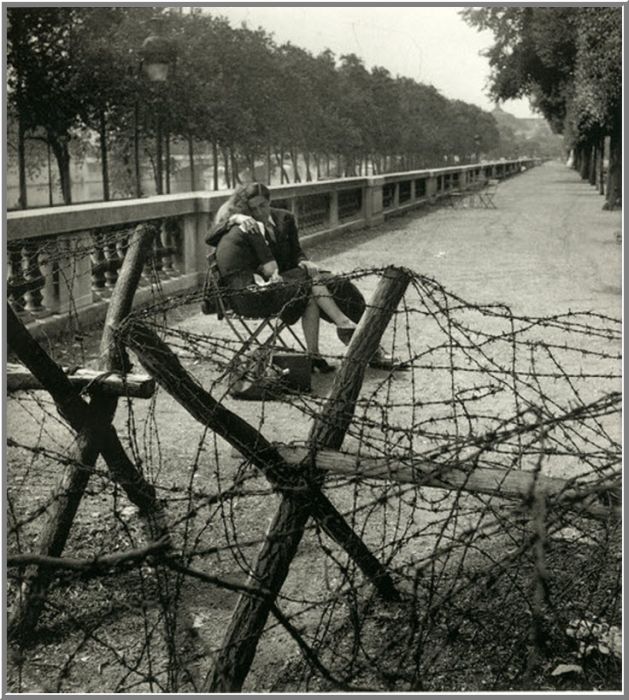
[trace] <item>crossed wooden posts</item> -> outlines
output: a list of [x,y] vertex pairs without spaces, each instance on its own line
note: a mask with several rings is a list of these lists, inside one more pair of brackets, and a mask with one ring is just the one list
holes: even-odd
[[388,268],[384,272],[373,299],[349,345],[346,357],[338,373],[327,401],[313,426],[309,439],[310,454],[300,472],[286,464],[279,451],[248,423],[216,401],[186,372],[175,355],[151,330],[132,320],[121,326],[120,335],[126,346],[134,351],[143,367],[198,421],[218,433],[250,460],[281,493],[281,501],[250,577],[250,584],[269,592],[263,596],[240,595],[221,648],[202,690],[212,692],[235,692],[241,689],[254,657],[259,638],[267,621],[270,609],[284,582],[310,517],[316,518],[323,530],[347,552],[371,581],[384,599],[396,601],[399,597],[391,577],[320,489],[324,474],[313,466],[312,459],[320,449],[339,449],[352,418],[367,364],[377,349],[383,333],[410,281],[410,273],[400,268]]
[[[408,272],[393,268],[386,270],[376,292],[372,309],[368,310],[348,350],[346,361],[338,374],[330,396],[311,433],[309,442],[312,453],[296,477],[295,467],[287,464],[277,449],[246,422],[220,404],[194,382],[167,346],[150,330],[134,321],[122,322],[129,313],[142,268],[156,233],[151,225],[140,225],[136,230],[124,260],[107,315],[100,348],[100,368],[107,372],[129,369],[120,339],[137,354],[142,365],[199,421],[216,431],[242,452],[282,494],[282,500],[251,576],[256,588],[266,591],[263,596],[241,595],[215,665],[203,684],[204,691],[240,690],[253,660],[257,644],[275,599],[281,589],[309,518],[314,516],[323,528],[353,559],[385,599],[395,600],[399,597],[390,575],[322,492],[323,473],[314,467],[311,459],[319,449],[340,447],[355,408],[365,368],[410,280]],[[39,554],[56,558],[63,552],[72,524],[98,456],[102,455],[114,480],[122,486],[130,500],[139,507],[150,540],[169,539],[165,514],[153,487],[127,455],[112,424],[117,404],[117,396],[95,390],[88,404],[61,368],[48,356],[8,306],[7,325],[10,347],[33,376],[28,380],[46,390],[77,435],[70,464],[58,484],[40,536]],[[38,621],[53,573],[44,567],[33,567],[25,578],[8,630],[10,639],[26,641]],[[177,615],[180,621],[170,620],[179,629],[189,627],[187,609],[169,610],[167,598],[161,601],[166,615]],[[155,562],[161,590],[171,590],[168,579],[173,572]],[[179,687],[178,669],[171,669],[171,687]]]
[[[59,482],[47,511],[46,521],[41,531],[38,550],[42,556],[59,557],[63,551],[74,519],[99,454],[104,458],[113,480],[121,485],[130,501],[139,508],[149,541],[168,540],[168,528],[164,511],[153,487],[127,455],[112,424],[117,404],[117,397],[106,392],[98,392],[98,385],[87,403],[62,369],[47,355],[7,304],[7,326],[9,346],[31,373],[35,381],[51,395],[59,411],[76,433],[69,464]],[[102,370],[123,372],[128,369],[125,355],[114,342],[113,329],[130,311],[145,259],[155,236],[154,226],[142,224],[136,228],[123,263],[118,281],[109,306],[101,342],[99,363]],[[8,638],[26,643],[38,621],[52,577],[52,571],[43,567],[32,567],[24,578],[16,605],[8,626]],[[169,610],[168,591],[177,590],[169,581],[173,573],[158,564],[155,569],[164,597],[161,602],[170,629],[185,629],[192,624],[183,605],[177,621],[167,618],[175,612]],[[175,664],[169,670],[171,686],[177,688],[181,680]],[[174,645],[182,648],[170,650],[177,656],[188,646],[188,635],[185,641]]]

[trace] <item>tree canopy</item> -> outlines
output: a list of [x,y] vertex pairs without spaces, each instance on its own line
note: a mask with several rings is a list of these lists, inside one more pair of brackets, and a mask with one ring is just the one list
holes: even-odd
[[[222,157],[225,185],[236,184],[242,170],[277,169],[296,180],[313,178],[311,163],[315,162],[317,174],[339,175],[441,165],[449,158],[464,160],[481,151],[488,155],[500,155],[500,135],[491,115],[472,105],[443,97],[435,88],[404,77],[394,77],[384,67],[367,68],[359,57],[349,54],[338,57],[328,50],[316,55],[290,43],[279,45],[264,29],[232,28],[225,19],[206,11],[184,14],[171,7],[8,7],[9,116],[18,123],[22,157],[25,153],[24,139],[43,137],[57,158],[65,202],[72,201],[69,177],[70,141],[87,137],[94,149],[99,144],[104,183],[114,173],[114,191],[141,194],[140,171],[149,162],[161,192],[161,150],[165,146],[167,192],[170,144],[187,143],[194,186],[194,148],[205,142],[214,152],[215,188],[219,181],[218,161]],[[173,77],[162,87],[150,84],[140,69],[140,49],[155,17],[162,18],[161,32],[170,40],[176,60]]]
[[622,81],[622,16],[620,7],[516,7],[510,6],[463,10],[462,15],[466,21],[480,30],[492,30],[495,42],[486,52],[491,68],[490,93],[498,100],[529,96],[533,105],[544,115],[556,132],[564,134],[569,146],[577,149],[578,153],[596,148],[602,150],[600,143],[605,136],[610,137],[610,172],[612,179],[609,184],[608,202],[613,206],[620,195],[620,177]]

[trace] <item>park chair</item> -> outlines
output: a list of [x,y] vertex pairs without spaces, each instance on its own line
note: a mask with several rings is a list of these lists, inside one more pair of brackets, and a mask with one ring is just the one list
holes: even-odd
[[486,181],[486,185],[475,193],[478,200],[480,208],[497,209],[494,199],[500,181],[496,179],[490,179]]
[[[203,314],[216,314],[217,318],[227,324],[238,345],[236,351],[218,379],[230,377],[230,393],[239,398],[261,398],[267,388],[281,377],[286,388],[305,392],[310,389],[310,363],[306,355],[305,345],[289,325],[283,322],[278,315],[261,319],[242,316],[232,308],[217,266],[215,248],[207,256],[208,263],[201,306]],[[286,341],[285,335],[290,335],[298,347],[298,351]]]

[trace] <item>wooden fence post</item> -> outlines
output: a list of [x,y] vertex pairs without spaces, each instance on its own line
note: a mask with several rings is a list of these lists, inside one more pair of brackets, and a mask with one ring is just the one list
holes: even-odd
[[[111,423],[117,406],[117,398],[95,393],[90,404],[85,403],[59,366],[50,358],[8,306],[7,325],[10,346],[52,397],[61,413],[77,433],[74,462],[69,466],[56,489],[54,501],[40,539],[39,553],[58,557],[62,552],[92,469],[99,455],[103,455],[113,479],[121,485],[129,498],[140,510],[149,540],[158,540],[168,535],[165,514],[153,488],[127,456]],[[99,367],[109,371],[126,370],[128,362],[114,335],[114,328],[130,311],[148,250],[152,244],[154,233],[150,225],[139,225],[130,243],[108,311],[100,347]],[[24,641],[37,622],[43,606],[45,593],[53,573],[44,569],[32,572],[26,581],[18,605],[9,625],[9,637]],[[173,575],[164,567],[156,566],[161,591],[177,590],[164,579]],[[179,668],[171,669],[171,680],[177,688]],[[180,616],[185,624],[179,627],[191,627],[185,609]],[[165,614],[169,616],[168,601],[163,601]],[[171,649],[171,654],[179,655],[181,649]],[[178,621],[171,619],[168,624],[176,626]]]
[[[89,405],[84,402],[61,369],[47,355],[10,309],[8,315],[9,345],[49,392],[60,410],[77,434],[73,462],[66,470],[56,489],[51,507],[40,537],[39,553],[58,557],[63,551],[74,518],[98,455],[102,453],[114,479],[120,483],[132,502],[140,508],[149,540],[158,540],[168,534],[165,515],[152,487],[128,458],[111,424],[117,405],[116,397],[95,393]],[[99,367],[108,371],[124,371],[128,363],[116,343],[112,329],[130,312],[145,258],[155,236],[150,225],[139,225],[128,248],[108,311],[100,347]],[[26,578],[8,632],[10,638],[24,641],[37,623],[53,571],[35,568]],[[156,573],[167,592],[173,588],[163,579],[172,575],[165,568],[157,566]],[[170,673],[176,687],[179,680]]]
[[[252,663],[260,636],[268,618],[270,604],[282,588],[310,515],[316,516],[325,528],[326,516],[320,510],[320,501],[311,497],[299,500],[285,492],[250,577],[252,585],[260,585],[270,592],[270,596],[262,598],[240,595],[215,664],[204,690],[212,692],[235,692],[240,690]],[[371,302],[349,345],[346,357],[338,372],[328,399],[312,428],[309,440],[310,453],[314,456],[318,449],[339,449],[353,416],[367,364],[377,350],[382,336],[410,281],[408,271],[387,267]],[[389,575],[367,550],[374,582],[385,598],[392,600],[398,599],[398,594]],[[356,541],[343,539],[353,530],[343,521],[347,531],[330,533],[365,571],[364,551],[352,551],[346,544]],[[310,494],[321,492],[313,487],[323,482],[323,473],[309,465]]]
[[[40,537],[38,553],[49,556],[59,556],[63,550],[89,478],[100,452],[99,441],[89,428],[93,420],[101,420],[104,425],[111,425],[117,404],[117,398],[95,393],[87,410],[91,417],[82,428],[74,426],[78,433],[71,460],[55,490]],[[127,253],[116,290],[109,307],[101,344],[99,367],[105,371],[123,370],[119,356],[114,347],[111,329],[114,323],[119,323],[130,310],[146,250],[151,236],[145,225],[137,229]],[[52,572],[35,568],[28,573],[21,587],[19,599],[9,625],[9,637],[24,640],[36,625],[43,606],[46,590],[49,584]],[[68,401],[77,407],[75,418],[79,419],[81,399],[60,368],[53,369],[53,361],[42,356],[43,352],[35,341],[29,342],[30,334],[12,313],[8,316],[9,344],[27,366],[39,356],[38,367],[42,374],[39,378],[45,388],[56,373],[58,385],[57,394],[65,384],[69,392]]]

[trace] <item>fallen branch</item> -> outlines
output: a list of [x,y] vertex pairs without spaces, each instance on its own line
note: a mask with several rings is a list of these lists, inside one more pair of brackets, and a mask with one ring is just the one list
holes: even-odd
[[102,556],[90,559],[81,559],[66,557],[55,557],[32,553],[12,555],[7,556],[7,567],[12,568],[22,568],[32,565],[54,569],[69,570],[84,573],[91,573],[102,572],[125,565],[139,564],[153,555],[166,551],[170,545],[169,540],[165,538],[157,542],[150,543],[145,547],[137,548],[114,554]]

